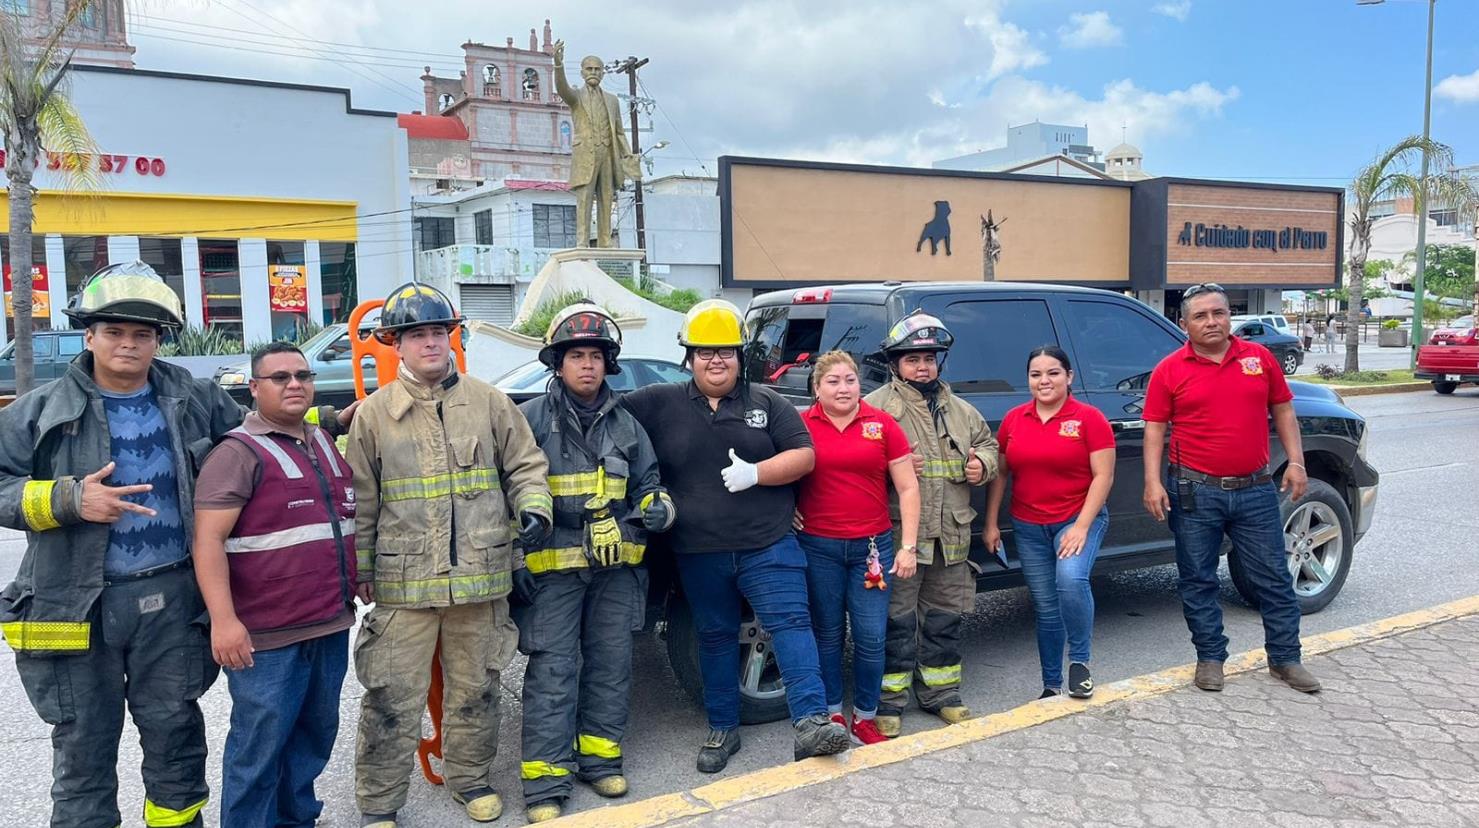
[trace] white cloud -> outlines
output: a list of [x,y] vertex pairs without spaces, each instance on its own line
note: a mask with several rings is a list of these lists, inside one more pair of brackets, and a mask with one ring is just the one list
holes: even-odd
[[983,33],[991,47],[991,59],[986,72],[982,76],[983,80],[989,81],[1006,74],[1027,69],[1048,63],[1048,56],[1033,44],[1030,34],[1016,25],[1002,20],[995,9],[987,9],[965,19],[966,26]]
[[1107,11],[1096,11],[1085,13],[1074,13],[1070,15],[1070,24],[1059,29],[1060,40],[1066,48],[1085,48],[1120,45],[1123,39],[1123,30],[1112,22]]
[[1452,75],[1441,80],[1435,87],[1433,91],[1435,95],[1449,99],[1459,103],[1468,103],[1479,101],[1479,69],[1469,75]]
[[1166,16],[1184,23],[1188,18],[1191,10],[1192,0],[1174,0],[1170,2],[1161,2],[1152,7],[1154,13]]

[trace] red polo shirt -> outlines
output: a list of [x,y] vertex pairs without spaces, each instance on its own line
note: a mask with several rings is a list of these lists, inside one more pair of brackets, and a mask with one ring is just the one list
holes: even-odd
[[1044,423],[1037,414],[1035,401],[1030,401],[1009,411],[997,431],[998,444],[1012,477],[1010,514],[1018,520],[1036,524],[1053,524],[1076,518],[1082,510],[1093,477],[1089,457],[1092,452],[1115,447],[1115,439],[1108,421],[1098,409],[1075,399],[1070,395],[1061,409]]
[[1231,346],[1219,364],[1195,353],[1190,342],[1165,357],[1152,372],[1146,395],[1143,416],[1148,421],[1169,423],[1173,432],[1167,461],[1208,475],[1226,477],[1247,475],[1262,471],[1269,462],[1270,407],[1293,399],[1278,362],[1266,347],[1231,336]]
[[874,535],[891,530],[888,494],[888,464],[911,453],[907,437],[896,421],[884,412],[860,401],[859,413],[846,428],[839,431],[817,402],[801,416],[812,437],[815,454],[815,468],[800,483],[797,507],[804,519],[804,533],[835,539],[850,539]]

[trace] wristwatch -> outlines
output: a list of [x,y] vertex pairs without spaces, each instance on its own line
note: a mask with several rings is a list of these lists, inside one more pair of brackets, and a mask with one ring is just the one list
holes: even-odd
[[917,554],[918,549],[916,545],[904,545],[899,548],[898,552],[908,552]]

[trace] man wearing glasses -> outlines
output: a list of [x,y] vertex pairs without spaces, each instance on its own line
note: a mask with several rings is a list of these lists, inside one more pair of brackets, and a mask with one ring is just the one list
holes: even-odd
[[740,748],[739,639],[741,600],[749,601],[758,622],[771,636],[795,730],[794,759],[838,753],[848,749],[851,738],[842,724],[829,720],[816,645],[810,622],[804,555],[790,526],[795,507],[794,482],[814,468],[811,436],[795,408],[772,390],[745,382],[741,363],[743,336],[739,310],[724,300],[708,300],[690,308],[678,337],[694,373],[692,382],[646,386],[625,396],[623,402],[652,438],[662,479],[675,503],[678,518],[671,533],[677,567],[697,631],[709,734],[698,753],[697,770],[718,773]]
[[323,804],[314,795],[314,782],[326,765],[337,736],[340,692],[347,667],[348,630],[353,626],[356,562],[353,550],[355,502],[351,469],[324,430],[303,421],[314,400],[314,375],[299,348],[275,341],[252,354],[250,390],[257,407],[210,453],[196,483],[194,549],[196,578],[210,615],[211,657],[225,669],[233,708],[224,754],[221,817],[222,826],[310,825],[319,817]]
[[[1297,501],[1306,493],[1307,476],[1291,394],[1276,358],[1264,346],[1230,336],[1231,313],[1226,290],[1212,282],[1186,289],[1181,304],[1181,325],[1190,338],[1184,347],[1163,358],[1151,374],[1144,409],[1144,506],[1158,520],[1169,520],[1175,539],[1183,611],[1198,654],[1194,684],[1205,691],[1221,691],[1228,641],[1223,631],[1217,567],[1224,536],[1229,537],[1256,592],[1264,624],[1270,673],[1297,690],[1313,694],[1322,685],[1300,662],[1300,612],[1286,560],[1278,491]],[[1268,421],[1271,416],[1288,461],[1277,491],[1269,470]],[[1161,481],[1161,465],[1168,425],[1172,428],[1166,484]]]

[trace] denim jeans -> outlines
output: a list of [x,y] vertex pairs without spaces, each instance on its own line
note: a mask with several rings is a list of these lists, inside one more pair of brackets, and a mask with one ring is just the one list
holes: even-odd
[[233,707],[223,757],[221,824],[224,828],[260,828],[264,826],[314,826],[324,804],[314,794],[314,782],[326,766],[336,740],[339,718],[340,692],[347,667],[349,630],[274,649],[254,652],[252,668],[225,671]]
[[1070,661],[1087,664],[1090,660],[1094,604],[1089,578],[1109,523],[1107,508],[1102,508],[1091,525],[1081,553],[1065,559],[1058,558],[1059,543],[1063,535],[1075,522],[1077,518],[1050,524],[1038,524],[1012,519],[1017,552],[1022,572],[1034,604],[1043,687],[1061,689],[1063,683],[1062,668],[1065,640]]
[[[867,588],[864,578],[868,570],[869,537],[841,540],[801,533],[797,537],[807,557],[806,577],[810,596],[811,615],[828,707],[839,710],[843,699],[842,653],[845,631],[850,625],[853,641],[853,708],[860,713],[871,714],[877,711],[884,669],[884,652],[889,600],[887,589]],[[892,532],[886,531],[873,537],[886,582],[894,577],[887,574],[893,563]]]
[[794,535],[790,533],[770,546],[753,551],[685,553],[675,555],[685,595],[691,609],[698,636],[700,667],[704,682],[705,706],[710,728],[728,730],[739,726],[740,655],[738,638],[742,599],[748,601],[760,626],[771,636],[771,645],[782,675],[792,721],[827,712],[810,617],[805,572],[807,561]]
[[1199,661],[1226,661],[1228,638],[1223,634],[1222,614],[1218,599],[1220,586],[1217,571],[1224,535],[1230,538],[1258,600],[1265,631],[1265,644],[1270,665],[1298,663],[1302,652],[1299,638],[1300,612],[1287,563],[1278,495],[1273,481],[1229,492],[1214,486],[1192,483],[1194,510],[1184,511],[1175,479],[1165,484],[1172,504],[1168,522],[1174,535],[1183,610]]

